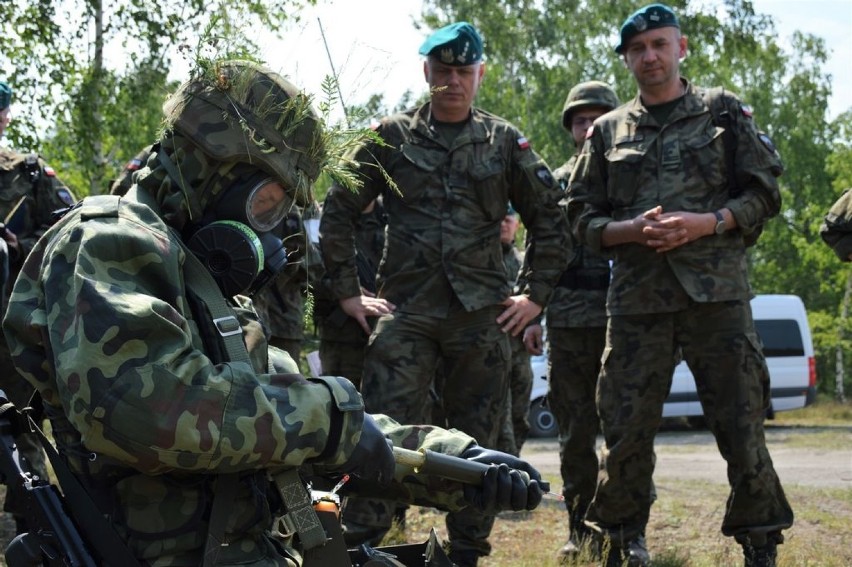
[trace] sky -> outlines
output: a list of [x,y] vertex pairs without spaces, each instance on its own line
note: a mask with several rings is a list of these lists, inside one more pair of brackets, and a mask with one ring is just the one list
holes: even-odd
[[[419,95],[426,87],[418,49],[428,31],[414,29],[413,21],[420,14],[421,0],[318,0],[321,5],[305,11],[302,21],[281,41],[262,42],[263,55],[270,67],[288,76],[298,85],[318,98],[322,97],[322,80],[332,74],[332,64],[337,75],[344,104],[364,103],[371,94],[384,92],[387,105],[393,106],[408,89]],[[797,30],[823,37],[826,41],[831,57],[824,70],[832,75],[833,95],[829,103],[829,119],[852,107],[852,0],[752,0],[756,12],[773,16],[779,36],[779,43],[786,52],[791,52],[790,36]],[[699,0],[706,4],[721,5],[721,0]]]

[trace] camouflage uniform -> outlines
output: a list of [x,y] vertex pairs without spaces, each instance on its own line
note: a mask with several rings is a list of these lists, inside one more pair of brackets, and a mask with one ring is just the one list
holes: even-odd
[[[562,493],[565,499],[572,531],[582,522],[582,518],[594,494],[598,470],[598,459],[596,448],[599,421],[595,400],[595,392],[605,340],[606,318],[606,297],[610,274],[609,262],[605,257],[586,246],[574,246],[571,262],[556,288],[546,311],[549,390],[547,400],[557,422],[559,434],[560,468],[563,484]],[[553,173],[556,178],[565,188],[577,159],[576,154]]]
[[729,208],[739,228],[704,237],[664,253],[633,242],[608,248],[615,262],[607,299],[607,340],[598,387],[598,404],[605,439],[602,467],[594,500],[586,516],[587,523],[622,545],[636,537],[647,520],[650,504],[654,436],[660,423],[663,404],[670,387],[677,346],[694,374],[706,420],[728,465],[728,477],[731,488],[721,532],[756,547],[781,540],[781,530],[790,527],[794,517],[775,472],[764,440],[763,417],[768,401],[768,374],[748,304],[751,296],[743,234],[779,212],[781,200],[776,177],[782,171],[778,155],[760,139],[749,114],[734,95],[725,94],[724,102],[732,117],[738,143],[735,174],[742,192],[738,197],[729,195],[721,128],[715,124],[701,90],[683,81],[685,94],[661,126],[637,98],[599,119],[579,158],[569,185],[568,214],[573,230],[589,248],[601,252],[601,233],[608,222],[630,220],[659,204],[666,211],[706,212]]
[[[18,250],[6,246],[5,241],[1,242],[8,253],[2,260],[5,277],[1,283],[2,308],[4,314],[12,285],[24,260],[38,239],[52,222],[52,213],[74,204],[75,197],[66,185],[56,177],[54,170],[35,154],[23,154],[0,148],[0,219],[7,219],[6,227],[17,235]],[[18,375],[12,362],[6,342],[0,340],[0,387],[17,407],[25,407],[33,394],[33,388]],[[25,434],[18,437],[18,447],[28,462],[30,470],[43,478],[47,478],[46,462],[40,442],[34,435]],[[11,492],[6,499],[4,510],[14,513],[19,520],[20,510],[15,494]],[[17,211],[7,220],[13,209]]]
[[[327,277],[323,277],[315,292],[314,318],[320,339],[319,354],[324,373],[347,377],[359,388],[364,365],[364,353],[369,337],[355,320],[342,311],[336,299],[331,294]],[[365,289],[375,293],[375,279],[384,246],[384,231],[386,223],[384,209],[379,198],[371,211],[360,216],[357,223],[355,238],[359,283]]]
[[252,299],[263,324],[267,327],[270,344],[287,352],[298,363],[300,359],[305,327],[304,322],[306,286],[308,282],[305,251],[307,245],[301,215],[295,208],[287,216],[281,226],[283,240],[287,250],[287,264],[283,273],[269,285],[261,289]]
[[146,164],[148,159],[154,151],[154,145],[146,147],[130,160],[126,163],[124,168],[110,186],[110,194],[120,196],[126,194],[133,184],[133,174],[137,171],[143,168]]
[[[380,194],[388,217],[385,251],[377,278],[378,295],[396,305],[395,313],[380,318],[369,342],[361,390],[368,408],[383,412],[402,422],[422,422],[437,362],[442,361],[446,380],[442,398],[449,425],[472,435],[484,446],[493,446],[497,436],[506,396],[510,350],[508,338],[495,322],[511,289],[505,273],[498,230],[509,201],[538,240],[525,293],[537,304],[545,306],[564,263],[564,222],[557,206],[559,195],[547,165],[531,150],[525,138],[507,121],[474,107],[470,119],[450,144],[430,121],[430,103],[384,119],[376,130],[388,146],[370,145],[353,154],[365,183],[356,194],[333,184],[326,199],[321,220],[321,248],[335,298],[343,299],[361,294],[354,260],[354,227],[361,210]],[[494,520],[450,514],[447,521],[451,540],[457,550],[465,546],[483,556],[491,549],[485,539]],[[389,516],[379,504],[356,516],[350,508],[345,517],[363,523],[389,523]],[[381,167],[396,181],[398,189],[388,186]]]
[[846,189],[840,197],[831,207],[820,228],[820,234],[825,243],[831,247],[842,261],[849,262],[852,257],[852,189]]
[[[267,474],[310,463],[332,467],[345,463],[362,436],[363,402],[352,384],[343,378],[304,379],[284,352],[267,348],[262,330],[246,299],[235,298],[231,306],[240,322],[249,361],[216,360],[223,343],[186,275],[188,256],[180,242],[190,219],[205,217],[245,161],[275,176],[296,203],[306,199],[319,157],[296,149],[284,154],[266,151],[268,146],[285,147],[279,128],[287,126],[289,147],[316,148],[305,139],[316,127],[309,116],[291,121],[300,103],[282,78],[250,63],[233,63],[217,68],[217,82],[190,81],[167,104],[166,113],[177,112],[152,164],[138,175],[128,195],[88,197],[45,233],[27,258],[13,292],[3,327],[17,370],[40,392],[61,454],[98,505],[99,511],[108,519],[136,557],[150,565],[200,565],[208,519],[221,473],[238,474],[238,487],[226,521],[224,540],[216,565],[299,565],[299,554],[269,532],[277,508]],[[464,506],[462,486],[399,472],[398,482],[387,489],[400,497],[452,509]],[[467,435],[424,427],[404,427],[380,418],[380,426],[398,443],[413,449],[423,445],[456,456],[473,442]],[[249,105],[274,98],[274,114],[261,124]],[[257,128],[251,141],[235,135],[235,124]],[[250,155],[234,155],[228,136],[237,141]],[[222,90],[228,90],[228,106],[218,106]],[[233,156],[227,163],[213,155]]]
[[[519,455],[530,429],[528,417],[530,404],[529,402],[533,378],[530,357],[523,342],[523,335],[509,338],[511,353],[511,364],[509,370],[508,386],[507,415],[506,424],[498,437],[496,448],[514,455]],[[512,243],[502,245],[504,262],[510,283],[515,284],[523,262],[523,253]]]

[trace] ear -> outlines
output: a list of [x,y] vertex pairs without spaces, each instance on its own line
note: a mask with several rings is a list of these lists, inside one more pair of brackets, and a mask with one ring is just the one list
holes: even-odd
[[679,59],[683,59],[686,57],[688,50],[688,39],[686,35],[682,35],[679,40]]
[[430,77],[429,67],[428,63],[428,59],[424,59],[423,64],[423,69],[424,77],[426,82],[429,83]]
[[480,82],[484,76],[486,71],[486,64],[484,61],[480,63],[478,78]]

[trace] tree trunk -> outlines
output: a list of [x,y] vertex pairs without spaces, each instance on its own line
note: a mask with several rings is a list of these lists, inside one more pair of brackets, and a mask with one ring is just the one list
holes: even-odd
[[103,144],[102,140],[103,128],[102,98],[104,70],[103,52],[104,48],[104,17],[102,0],[92,0],[92,10],[94,18],[95,35],[94,40],[94,49],[92,65],[92,122],[94,126],[91,141],[93,166],[90,180],[89,195],[97,195],[104,192],[105,167],[107,160],[103,153]]

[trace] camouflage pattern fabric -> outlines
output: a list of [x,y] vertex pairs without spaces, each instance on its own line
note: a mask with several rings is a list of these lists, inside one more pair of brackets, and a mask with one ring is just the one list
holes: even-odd
[[[347,377],[359,388],[363,371],[365,350],[369,337],[355,320],[344,313],[340,308],[337,300],[330,291],[330,283],[327,277],[323,277],[315,288],[315,299],[314,318],[320,340],[319,353],[322,366],[325,373]],[[355,234],[356,260],[359,282],[364,289],[375,291],[375,278],[384,248],[384,234],[386,218],[381,198],[377,200],[371,211],[360,215]]]
[[[536,253],[531,262],[531,274],[523,292],[539,305],[545,305],[564,266],[564,225],[557,206],[560,195],[547,166],[513,125],[480,109],[473,109],[471,119],[449,146],[430,124],[430,104],[384,119],[377,130],[388,146],[368,145],[350,156],[359,164],[365,185],[356,193],[333,184],[326,199],[321,222],[321,240],[324,263],[332,283],[332,292],[337,299],[360,295],[354,256],[354,227],[361,212],[375,197],[382,195],[388,219],[386,251],[378,273],[378,295],[396,304],[399,311],[439,317],[446,316],[453,296],[469,311],[500,303],[509,296],[510,288],[505,276],[499,239],[499,227],[509,201],[536,240]],[[389,187],[378,162],[398,185],[398,191]]]
[[[123,199],[108,197],[86,199],[41,238],[26,262],[12,298],[4,329],[19,371],[42,393],[60,450],[137,556],[153,565],[199,565],[213,481],[220,472],[239,472],[241,485],[225,532],[230,544],[219,564],[288,565],[266,534],[276,511],[270,502],[265,470],[297,466],[318,458],[327,465],[343,463],[359,438],[362,402],[350,382],[332,376],[313,381],[294,374],[266,375],[266,345],[260,324],[239,308],[254,366],[236,362],[215,365],[202,350],[202,339],[182,283],[183,253],[153,209],[138,202],[135,188]],[[452,454],[459,454],[472,442],[469,436],[428,428],[396,429],[406,446],[416,448],[418,440]],[[463,505],[461,485],[444,485],[441,493],[430,492],[440,481],[419,480],[400,493],[450,509]]]
[[781,171],[780,157],[759,140],[754,122],[746,115],[740,102],[731,95],[726,97],[727,108],[736,117],[737,139],[736,174],[743,192],[736,198],[729,198],[722,138],[699,89],[689,84],[686,95],[672,113],[666,126],[662,127],[650,116],[638,97],[597,121],[591,137],[585,145],[570,181],[567,207],[572,229],[581,241],[597,252],[601,251],[600,234],[607,222],[631,219],[659,204],[667,211],[711,212],[727,206],[733,214],[740,228],[696,240],[664,254],[638,244],[628,244],[605,251],[615,261],[607,302],[608,313],[613,315],[680,311],[693,301],[702,302],[748,299],[751,295],[742,230],[749,231],[779,211],[781,199],[775,174]]
[[[4,269],[6,279],[1,283],[2,312],[5,312],[12,286],[24,259],[39,238],[52,222],[52,212],[68,207],[76,201],[74,194],[56,175],[53,169],[35,154],[21,154],[8,149],[0,148],[0,221],[8,222],[8,226],[17,236],[19,247],[18,251],[4,245],[7,252]],[[8,399],[21,409],[27,405],[33,393],[33,387],[18,375],[12,362],[6,340],[1,340],[0,345],[0,389],[4,390]],[[46,459],[40,442],[36,436],[31,434],[22,434],[17,437],[19,451],[27,461],[30,470],[43,478],[47,478]],[[21,504],[14,493],[8,493],[4,509],[19,515]]]
[[270,343],[287,351],[296,362],[300,361],[302,343],[304,339],[305,290],[308,284],[305,251],[307,246],[300,212],[295,206],[285,219],[280,228],[282,239],[287,250],[287,265],[279,276],[253,296],[254,306],[268,331]]
[[826,244],[831,247],[842,261],[848,262],[852,257],[852,190],[846,189],[840,197],[831,207],[820,228],[820,235]]
[[681,210],[704,213],[726,207],[732,212],[740,229],[707,236],[662,254],[639,244],[616,245],[605,251],[614,257],[613,280],[607,296],[608,326],[597,397],[605,441],[596,494],[586,516],[587,524],[613,538],[613,544],[622,546],[640,534],[647,520],[652,498],[653,442],[670,387],[678,347],[692,370],[707,422],[728,465],[729,495],[722,531],[740,541],[760,542],[790,526],[794,517],[772,465],[764,440],[763,418],[768,400],[768,374],[751,315],[743,234],[779,212],[781,198],[775,177],[782,169],[777,153],[759,139],[754,123],[737,98],[729,95],[725,101],[737,130],[736,176],[743,193],[734,198],[728,194],[722,137],[698,89],[685,82],[686,93],[663,126],[657,123],[638,98],[597,120],[571,176],[567,205],[572,229],[584,244],[601,251],[601,232],[610,220],[629,220],[659,204],[665,212]]
[[[395,314],[380,319],[369,342],[361,390],[369,407],[376,408],[402,422],[424,421],[424,408],[438,359],[443,360],[445,381],[442,398],[448,424],[475,437],[484,446],[494,446],[500,424],[494,417],[504,410],[509,357],[508,341],[494,322],[512,289],[506,277],[498,233],[510,202],[537,243],[523,292],[543,307],[564,265],[565,224],[557,206],[560,195],[549,169],[518,130],[503,119],[476,108],[450,143],[430,120],[430,103],[384,119],[376,130],[387,145],[368,144],[351,154],[365,183],[357,194],[333,184],[324,203],[320,235],[324,261],[334,297],[341,299],[361,294],[355,263],[354,227],[360,214],[370,202],[381,194],[388,220],[384,255],[377,275],[377,295],[397,305]],[[452,547],[457,550],[474,550],[482,556],[491,550],[486,538],[494,519],[451,514],[446,519]],[[375,517],[376,505],[365,511],[358,522]],[[398,186],[393,189],[384,176],[389,173]],[[343,517],[356,518],[350,505]],[[388,526],[389,518],[375,522]]]
[[110,194],[115,195],[122,196],[126,194],[133,184],[133,174],[146,166],[148,158],[154,153],[154,145],[146,147],[135,156],[131,160],[127,162],[117,178],[113,182],[110,187]]

